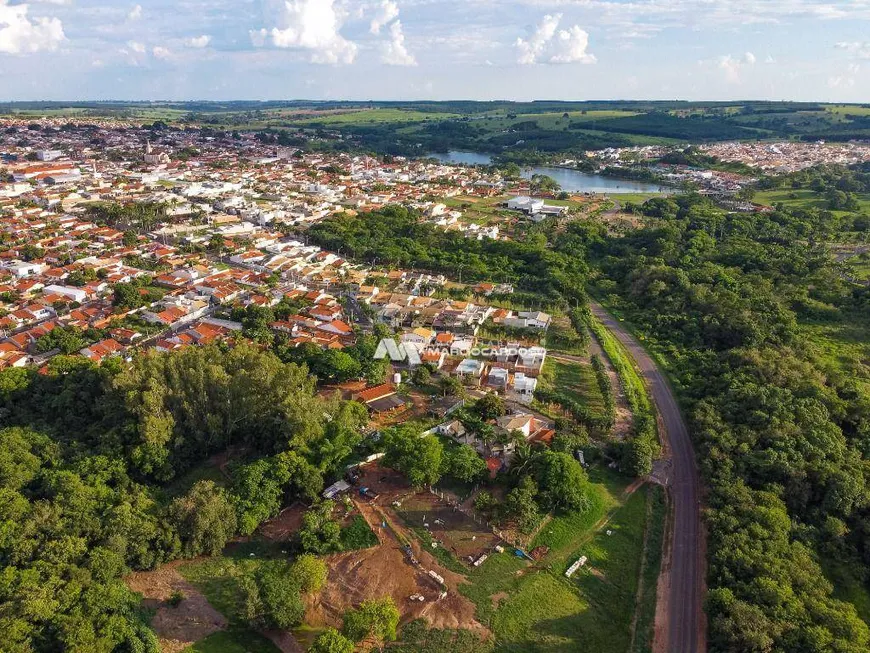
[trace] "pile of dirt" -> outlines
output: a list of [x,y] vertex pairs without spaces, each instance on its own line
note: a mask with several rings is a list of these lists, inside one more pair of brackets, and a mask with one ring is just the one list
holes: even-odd
[[[227,624],[226,619],[210,605],[204,596],[191,584],[182,577],[177,568],[180,562],[165,565],[154,571],[133,573],[124,580],[131,590],[143,594],[145,607],[157,610],[151,624],[158,637],[161,650],[165,653],[176,653],[215,632],[225,629]],[[174,608],[166,602],[175,591],[181,592],[185,598]]]
[[[390,529],[380,529],[381,545],[365,550],[332,555],[327,560],[329,571],[327,584],[319,596],[309,600],[306,623],[314,627],[330,625],[340,628],[343,614],[350,608],[358,606],[364,600],[391,596],[396,603],[404,623],[420,618],[426,619],[433,628],[471,629],[486,637],[490,632],[475,619],[475,606],[457,591],[458,586],[465,581],[464,577],[442,568],[430,554],[419,546],[416,541],[397,524],[398,520],[389,518]],[[420,561],[421,567],[413,566],[393,532],[398,533],[411,543],[414,555]],[[431,569],[445,579],[447,594],[444,598],[438,598],[445,588],[427,574]],[[423,602],[412,598],[422,596]],[[366,520],[377,521],[368,515]]]

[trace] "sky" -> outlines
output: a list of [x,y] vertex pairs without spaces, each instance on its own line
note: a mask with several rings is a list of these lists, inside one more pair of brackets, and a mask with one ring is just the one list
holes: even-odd
[[754,99],[850,102],[870,102],[870,0],[375,0],[0,0],[0,100],[232,100],[331,99],[335,100],[502,99],[514,100],[659,99],[713,100]]

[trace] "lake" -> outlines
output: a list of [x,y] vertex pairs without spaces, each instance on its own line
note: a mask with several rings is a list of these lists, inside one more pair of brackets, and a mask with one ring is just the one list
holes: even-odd
[[[581,172],[573,169],[553,167],[525,167],[522,172],[523,178],[529,178],[534,174],[542,174],[547,175],[555,179],[566,192],[581,193],[585,192],[606,194],[633,193],[660,193],[665,191],[659,185]],[[452,151],[445,153],[433,153],[426,155],[448,164],[475,165],[489,165],[492,160],[491,156],[483,153],[456,151]]]

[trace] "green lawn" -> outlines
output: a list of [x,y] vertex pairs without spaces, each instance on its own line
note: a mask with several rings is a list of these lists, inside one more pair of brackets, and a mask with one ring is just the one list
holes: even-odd
[[218,486],[227,486],[227,479],[218,467],[207,460],[206,462],[192,469],[185,474],[172,481],[164,490],[165,495],[170,498],[180,496],[186,494],[198,481],[205,480],[213,481]]
[[618,200],[623,207],[627,203],[642,204],[651,199],[663,197],[662,193],[619,193],[612,196],[614,199]]
[[865,392],[870,392],[870,369],[865,365],[870,356],[870,326],[858,316],[851,319],[847,316],[840,321],[835,321],[801,325],[801,330],[806,336],[805,341],[822,366],[833,368],[852,377]]
[[651,653],[655,618],[658,576],[660,574],[667,513],[664,490],[659,485],[647,488],[648,497],[647,504],[647,526],[646,541],[640,577],[643,583],[636,619],[635,632],[632,653]]

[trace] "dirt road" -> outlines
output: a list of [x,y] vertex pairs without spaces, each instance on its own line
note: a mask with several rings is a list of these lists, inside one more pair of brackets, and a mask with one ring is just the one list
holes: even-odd
[[592,312],[617,338],[634,358],[649,388],[663,424],[672,460],[670,491],[673,509],[670,538],[671,545],[666,551],[661,565],[669,586],[665,588],[665,598],[656,614],[656,649],[673,653],[702,653],[706,647],[705,620],[702,607],[705,567],[704,554],[705,548],[700,512],[700,483],[692,443],[672,391],[666,379],[653,360],[626,329],[600,306],[591,304]]

